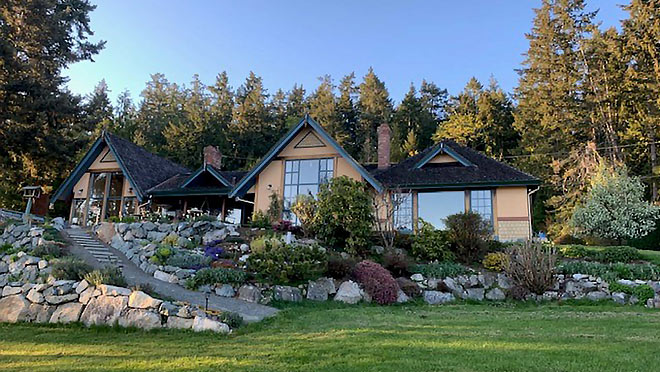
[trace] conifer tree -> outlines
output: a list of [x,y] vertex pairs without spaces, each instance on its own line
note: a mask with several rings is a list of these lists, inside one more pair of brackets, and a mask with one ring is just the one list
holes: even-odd
[[357,143],[363,144],[361,153],[359,159],[365,162],[372,162],[376,160],[377,148],[377,140],[376,131],[379,125],[390,122],[392,111],[392,103],[385,85],[377,76],[372,68],[369,68],[368,73],[364,76],[363,81],[359,87],[359,99],[358,103],[359,117],[358,129],[356,134]]
[[353,72],[342,78],[338,87],[339,95],[336,106],[336,120],[348,137],[343,147],[354,157],[358,157],[361,146],[357,140],[358,132],[358,120],[359,114],[355,103],[358,90],[355,84],[355,75]]

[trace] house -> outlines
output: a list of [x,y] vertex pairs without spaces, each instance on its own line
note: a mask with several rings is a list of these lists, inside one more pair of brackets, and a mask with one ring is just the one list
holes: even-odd
[[471,210],[479,213],[492,224],[495,235],[501,240],[527,239],[531,233],[531,195],[540,183],[537,178],[452,141],[443,141],[397,164],[390,163],[390,129],[386,124],[378,127],[378,164],[361,165],[345,151],[316,121],[306,116],[271,148],[269,152],[248,172],[222,170],[221,155],[213,146],[205,147],[203,166],[193,171],[153,154],[130,142],[109,133],[102,135],[52,197],[51,201],[62,200],[71,203],[70,222],[84,225],[91,225],[115,216],[126,216],[157,209],[174,213],[188,213],[192,211],[208,211],[235,222],[245,223],[255,210],[264,211],[268,209],[271,194],[276,193],[284,200],[284,219],[296,220],[289,207],[298,194],[316,194],[321,184],[332,177],[346,176],[366,183],[376,193],[397,194],[398,204],[393,216],[396,228],[411,231],[420,218],[442,228],[444,218],[451,214]]

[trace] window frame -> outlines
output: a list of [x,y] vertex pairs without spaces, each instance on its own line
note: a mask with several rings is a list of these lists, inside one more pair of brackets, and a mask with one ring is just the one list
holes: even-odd
[[[301,186],[316,186],[316,191],[311,195],[315,197],[318,193],[322,184],[327,183],[329,179],[333,178],[335,173],[335,157],[323,157],[320,158],[285,159],[283,169],[283,191],[282,189],[283,202],[282,219],[291,221],[295,224],[300,223],[297,217],[291,210],[291,206],[299,195],[301,195]],[[306,182],[301,183],[301,162],[313,162],[317,162],[316,183]],[[291,182],[295,179],[295,183]],[[306,187],[307,191],[310,187]]]
[[[392,223],[393,228],[398,232],[411,233],[414,231],[414,196],[411,190],[407,192],[399,192],[391,194],[390,202],[393,203],[392,198],[396,195],[400,196],[405,195],[404,201],[397,206],[393,206]],[[408,223],[405,228],[400,228],[399,222],[402,218],[400,215],[404,210],[406,214],[404,217]],[[405,207],[401,208],[404,204],[405,202]]]
[[[470,211],[480,214],[484,220],[486,220],[493,229],[494,225],[494,189],[474,189],[472,190],[468,190],[469,208]],[[477,201],[489,200],[489,204],[488,206],[489,210],[488,214],[483,213],[478,209],[486,207],[480,203],[475,203],[475,199]],[[474,198],[473,193],[480,193],[487,193],[488,197],[478,197]],[[485,219],[486,215],[490,215],[488,219]],[[475,204],[479,204],[476,207]]]

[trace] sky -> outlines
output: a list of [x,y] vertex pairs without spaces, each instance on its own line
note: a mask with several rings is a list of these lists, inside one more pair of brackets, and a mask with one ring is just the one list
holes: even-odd
[[[519,68],[528,47],[525,33],[530,31],[534,15],[533,8],[540,5],[539,0],[388,1],[354,0],[310,1],[130,0],[91,0],[98,7],[90,15],[93,41],[106,40],[106,46],[92,62],[86,61],[71,65],[64,73],[69,78],[68,87],[73,93],[87,95],[101,79],[105,79],[111,91],[110,96],[114,104],[118,94],[127,89],[136,101],[152,73],[163,73],[169,81],[187,85],[197,73],[205,84],[213,84],[217,73],[227,71],[232,87],[238,87],[251,71],[262,77],[268,92],[273,94],[279,87],[286,91],[296,83],[304,85],[309,95],[318,85],[320,76],[330,73],[336,84],[346,74],[355,72],[358,83],[371,66],[385,83],[391,97],[398,103],[413,82],[417,88],[422,80],[432,81],[452,94],[458,93],[472,76],[486,84],[492,75],[509,92],[517,85],[518,77],[515,69]],[[598,20],[606,27],[617,26],[626,13],[617,6],[626,0],[587,0],[589,10],[599,9]]]

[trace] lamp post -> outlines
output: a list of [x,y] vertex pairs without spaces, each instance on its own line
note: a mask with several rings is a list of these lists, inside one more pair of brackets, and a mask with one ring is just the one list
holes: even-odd
[[204,294],[205,292],[205,311],[208,311],[208,306],[209,300],[211,293],[210,285],[205,288]]

